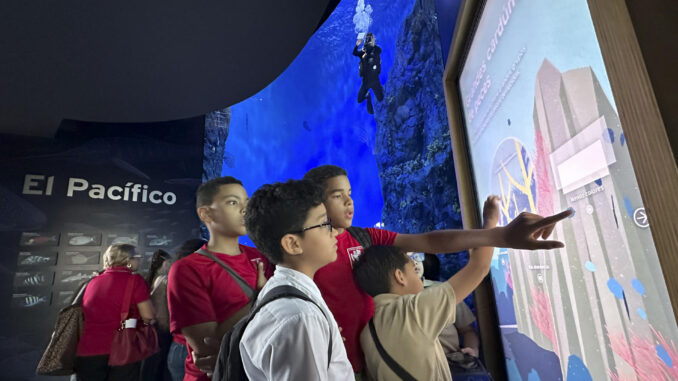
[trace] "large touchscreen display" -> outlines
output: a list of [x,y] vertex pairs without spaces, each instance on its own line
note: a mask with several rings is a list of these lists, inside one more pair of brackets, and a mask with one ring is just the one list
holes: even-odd
[[678,331],[634,172],[633,166],[586,0],[529,1],[525,0],[488,0],[482,10],[459,81],[473,172],[479,201],[492,193],[501,196],[502,225],[524,211],[546,215],[573,207],[576,214],[559,225],[553,235],[566,243],[566,249],[533,252],[496,249],[491,271],[510,380],[678,380]]

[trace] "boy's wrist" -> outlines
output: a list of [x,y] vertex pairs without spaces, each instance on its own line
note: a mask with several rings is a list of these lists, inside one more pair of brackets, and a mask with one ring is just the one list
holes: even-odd
[[490,226],[483,227],[488,230],[491,237],[491,242],[494,243],[488,246],[501,247],[507,247],[507,241],[506,236],[507,232],[505,227],[497,227],[495,226],[488,227]]

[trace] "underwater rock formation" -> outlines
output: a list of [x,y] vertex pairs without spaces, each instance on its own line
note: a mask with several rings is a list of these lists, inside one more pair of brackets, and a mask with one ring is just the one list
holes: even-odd
[[[231,118],[231,107],[205,114],[205,125],[203,155],[203,167],[202,182],[221,176],[224,159],[225,143],[228,137]],[[200,228],[201,238],[209,240],[209,232],[202,223]]]
[[[442,82],[443,68],[434,0],[416,0],[411,13],[406,19],[398,36],[394,63],[384,87],[385,97],[382,102],[375,102],[375,118],[377,126],[375,154],[380,176],[384,205],[381,219],[387,229],[404,233],[416,233],[439,229],[462,227],[460,210]],[[441,276],[445,277],[462,267],[466,260],[466,255],[441,256]]]

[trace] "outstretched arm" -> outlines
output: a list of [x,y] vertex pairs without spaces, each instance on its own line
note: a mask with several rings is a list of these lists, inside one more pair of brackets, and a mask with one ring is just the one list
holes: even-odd
[[572,211],[568,210],[545,218],[535,214],[523,212],[506,226],[471,230],[442,230],[418,234],[398,234],[395,239],[393,245],[407,251],[435,253],[444,253],[457,252],[473,248],[488,246],[531,250],[544,249],[551,249],[564,247],[563,243],[557,241],[537,240],[541,238],[546,238],[552,233],[556,223],[570,215]]
[[[488,273],[490,269],[491,260],[494,252],[494,248],[490,246],[484,246],[472,250],[470,254],[468,263],[448,280],[454,290],[457,301],[463,301],[480,283]],[[487,229],[495,228],[499,219],[499,208],[498,204],[499,198],[496,196],[490,196],[485,202],[483,212],[484,227]]]

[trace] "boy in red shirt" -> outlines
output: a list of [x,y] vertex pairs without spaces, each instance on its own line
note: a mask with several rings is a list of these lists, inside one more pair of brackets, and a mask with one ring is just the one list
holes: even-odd
[[[324,188],[326,197],[324,204],[333,227],[337,232],[337,260],[318,270],[315,275],[314,279],[341,330],[348,357],[358,378],[364,375],[365,360],[360,345],[360,333],[374,313],[374,301],[357,284],[353,276],[352,265],[364,251],[358,240],[345,230],[351,226],[354,214],[354,207],[351,195],[351,186],[344,168],[332,165],[324,165],[312,169],[304,175],[304,179],[310,180]],[[541,237],[546,237],[553,231],[553,227],[533,229],[535,223],[543,218],[534,214],[531,219],[517,218],[511,225],[489,229],[463,230],[442,230],[416,234],[401,234],[375,228],[367,228],[373,246],[395,246],[406,252],[446,253],[457,252],[473,248],[490,246],[523,249],[549,249],[552,242],[536,240]]]
[[[185,361],[185,371],[184,380],[209,380],[208,375],[199,369],[193,361],[192,351],[215,361],[219,346],[204,338],[220,338],[242,317],[250,310],[250,300],[233,276],[214,260],[206,256],[196,252],[174,263],[171,268],[168,277],[168,304],[170,315],[170,331],[183,334],[187,342],[188,355]],[[200,219],[208,228],[211,238],[202,248],[226,264],[245,280],[252,289],[261,288],[273,271],[266,258],[257,249],[239,244],[239,237],[245,235],[244,215],[248,196],[240,181],[232,177],[221,177],[209,181],[201,185],[197,192],[197,213]],[[209,369],[212,367],[200,365],[200,369]]]

